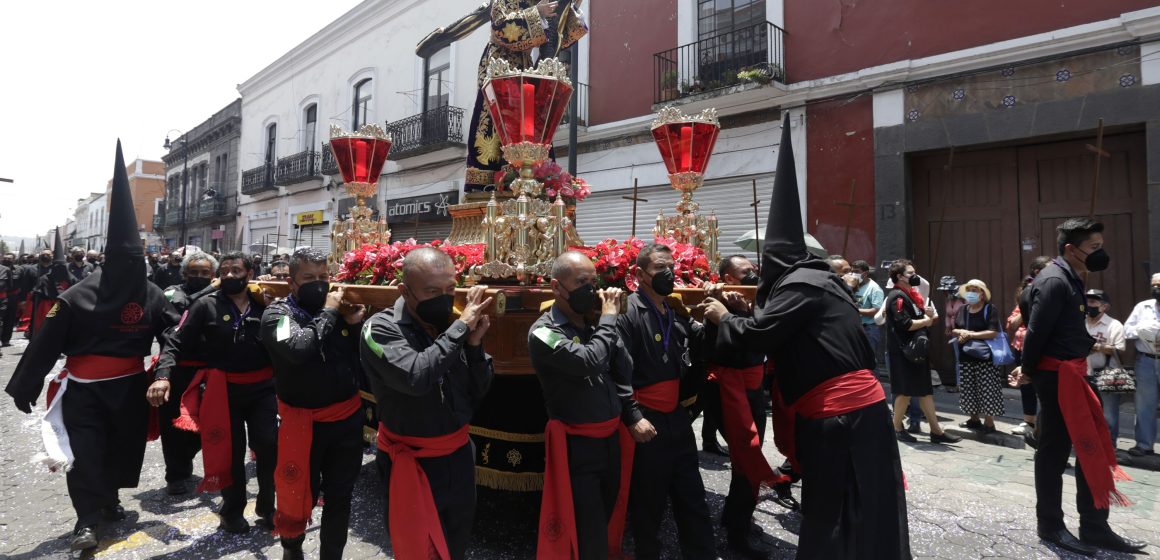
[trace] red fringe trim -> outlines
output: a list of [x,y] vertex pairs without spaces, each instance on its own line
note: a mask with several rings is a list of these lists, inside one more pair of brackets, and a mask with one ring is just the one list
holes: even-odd
[[1127,507],[1133,505],[1127,496],[1118,490],[1113,490],[1110,494],[1110,500],[1116,505],[1123,507]]
[[1134,480],[1119,466],[1115,465],[1112,470],[1113,479],[1120,481],[1130,481]]
[[199,427],[196,421],[191,418],[184,416],[179,416],[173,420],[173,426],[186,431],[199,432]]

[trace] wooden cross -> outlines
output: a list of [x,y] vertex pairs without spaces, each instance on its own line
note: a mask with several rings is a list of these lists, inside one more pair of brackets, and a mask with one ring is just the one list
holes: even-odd
[[1101,117],[1098,121],[1096,140],[1096,145],[1086,144],[1085,146],[1088,150],[1095,153],[1095,164],[1093,185],[1092,189],[1091,204],[1089,212],[1089,217],[1094,217],[1098,194],[1100,170],[1100,166],[1102,158],[1110,158],[1111,154],[1103,149],[1103,139],[1104,127],[1103,120]]
[[841,255],[845,256],[847,252],[849,235],[855,208],[860,205],[854,202],[856,179],[852,179],[851,184],[849,197],[848,201],[838,201],[834,203],[841,206],[846,206],[848,209],[844,238]]
[[632,237],[636,237],[637,209],[638,202],[648,202],[648,199],[638,198],[638,179],[634,179],[633,192],[632,196],[622,196],[622,199],[633,201],[632,218],[632,228],[631,232]]
[[[942,233],[943,233],[948,196],[944,193],[942,197],[942,202],[938,224],[938,230],[932,257],[932,261],[929,265],[932,271],[938,266],[938,257],[940,252]],[[943,168],[944,180],[944,186],[950,185],[951,172],[953,165],[955,150],[955,146],[951,145],[947,163]]]
[[[760,230],[759,223],[758,206],[761,201],[757,197],[757,190],[756,179],[752,179],[752,197],[753,201],[750,205],[753,209],[754,214],[755,236],[759,240],[763,238],[762,232]],[[757,271],[760,275],[761,259],[760,257],[763,252],[763,248],[759,242],[756,252],[758,254],[757,265]]]

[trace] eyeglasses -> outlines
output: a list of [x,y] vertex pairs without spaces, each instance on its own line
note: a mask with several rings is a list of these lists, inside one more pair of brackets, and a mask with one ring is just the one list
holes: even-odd
[[279,280],[284,281],[289,279],[290,275],[288,274],[274,274],[273,277],[277,280]]

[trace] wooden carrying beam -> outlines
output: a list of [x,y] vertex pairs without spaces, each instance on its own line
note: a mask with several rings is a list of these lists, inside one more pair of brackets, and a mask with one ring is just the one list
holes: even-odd
[[[400,294],[398,286],[379,286],[336,284],[331,285],[332,292],[340,287],[344,288],[344,302],[356,305],[364,305],[376,309],[385,309],[394,305]],[[493,298],[492,302],[484,312],[494,317],[503,316],[507,307],[507,295],[504,290],[497,288],[490,288],[485,291],[485,297]],[[254,283],[271,296],[279,298],[288,296],[290,292],[288,284],[284,282],[272,281],[259,281]],[[462,310],[465,305],[469,288],[457,288],[455,294],[455,307]]]

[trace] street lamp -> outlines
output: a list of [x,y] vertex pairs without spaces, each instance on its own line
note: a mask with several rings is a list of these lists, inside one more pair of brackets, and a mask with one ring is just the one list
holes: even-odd
[[[179,238],[179,246],[183,248],[186,244],[187,223],[187,190],[189,178],[188,171],[188,158],[187,139],[182,131],[176,129],[172,129],[168,132],[176,132],[182,135],[177,139],[181,144],[181,148],[183,156],[183,168],[181,192],[181,220]],[[171,150],[172,144],[169,138],[169,134],[167,131],[163,148],[167,150]]]

